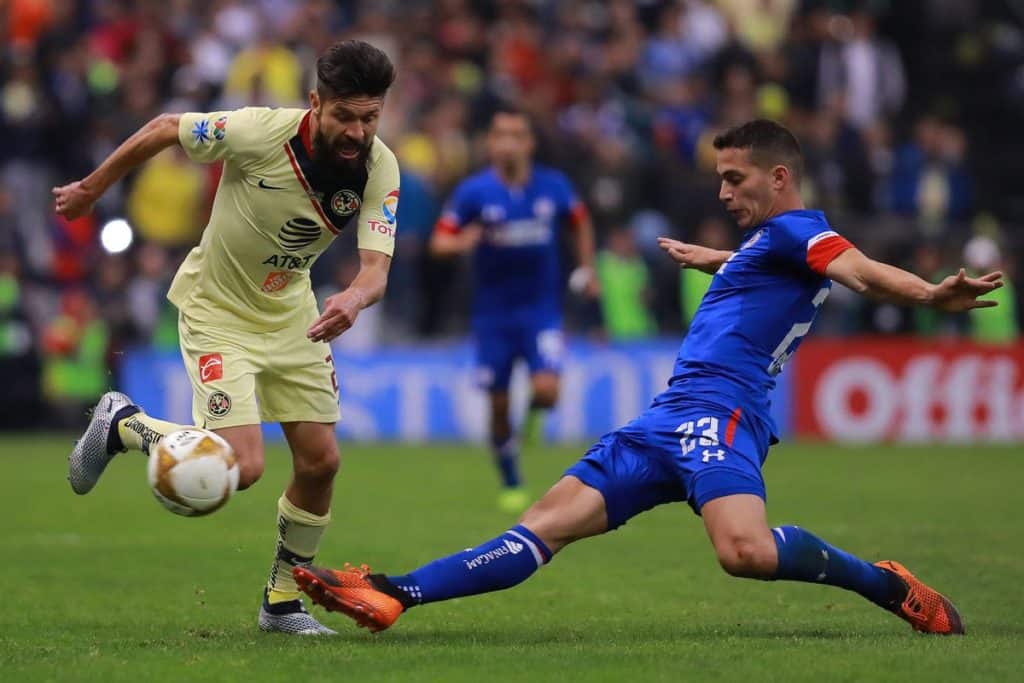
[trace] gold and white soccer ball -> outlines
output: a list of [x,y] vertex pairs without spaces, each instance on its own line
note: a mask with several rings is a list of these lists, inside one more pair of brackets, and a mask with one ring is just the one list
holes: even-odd
[[173,432],[164,436],[151,450],[148,465],[148,482],[157,500],[170,511],[183,516],[200,516],[212,513],[224,505],[238,488],[239,468],[232,448],[223,438],[207,430],[192,428]]

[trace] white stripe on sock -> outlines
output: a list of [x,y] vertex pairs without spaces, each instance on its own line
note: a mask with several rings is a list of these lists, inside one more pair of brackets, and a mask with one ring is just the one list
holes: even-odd
[[509,530],[508,533],[521,540],[530,550],[539,568],[544,564],[543,556],[535,544],[529,539],[514,530]]
[[772,529],[772,530],[778,534],[782,542],[785,543],[786,541],[785,533],[781,527],[776,527]]

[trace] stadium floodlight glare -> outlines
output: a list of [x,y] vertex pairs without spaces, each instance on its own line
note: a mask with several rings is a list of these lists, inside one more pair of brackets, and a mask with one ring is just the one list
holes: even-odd
[[120,253],[128,249],[133,241],[133,232],[131,226],[126,220],[118,218],[119,219],[113,219],[104,224],[100,233],[100,238],[101,244],[105,251],[112,254]]

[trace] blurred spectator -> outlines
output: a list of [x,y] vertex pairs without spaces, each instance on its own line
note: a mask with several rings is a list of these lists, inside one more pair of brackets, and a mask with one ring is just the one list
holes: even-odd
[[128,214],[131,222],[144,240],[166,246],[190,246],[196,242],[201,232],[206,185],[205,168],[189,161],[183,150],[177,145],[157,155],[144,165],[138,173],[127,201]]
[[647,267],[637,250],[632,233],[628,229],[620,228],[611,232],[608,238],[607,248],[598,253],[596,263],[598,277],[601,284],[601,308],[606,334],[610,340],[625,340],[645,338],[654,335],[656,328],[653,318],[648,311],[648,303],[650,279]]
[[4,377],[5,387],[0,394],[0,429],[24,429],[36,426],[40,405],[40,367],[38,355],[38,345],[27,315],[22,290],[19,264],[11,245],[4,245],[0,252],[0,376]]
[[[679,288],[682,320],[689,326],[714,276],[693,268],[681,268],[679,272]],[[725,250],[734,250],[737,246],[732,238],[732,232],[728,226],[720,217],[710,217],[701,222],[696,231],[692,241],[697,244],[714,249]]]
[[43,358],[43,390],[46,398],[55,411],[57,419],[65,426],[78,425],[83,411],[97,399],[110,385],[106,354],[110,335],[107,326],[97,314],[96,303],[87,292],[80,290],[70,290],[61,297],[61,313],[52,320],[44,331],[42,342]]
[[864,4],[848,17],[842,16],[833,20],[833,41],[827,44],[822,54],[819,75],[819,94],[826,108],[843,112],[845,121],[859,131],[876,124],[880,117],[897,113],[904,101],[906,87],[904,69],[898,50],[890,41],[880,38],[876,31],[876,19]]
[[303,88],[302,67],[294,53],[285,46],[272,40],[268,34],[268,29],[256,29],[262,36],[257,43],[240,51],[229,66],[224,85],[224,109],[255,105],[276,106],[294,106],[303,104],[305,93]]
[[165,297],[170,283],[167,251],[155,243],[143,244],[136,253],[134,259],[137,265],[137,274],[128,285],[127,296],[128,311],[132,325],[140,341],[150,343],[159,348],[176,349],[178,340],[177,333],[177,313],[173,306]]
[[944,228],[950,219],[966,219],[971,208],[972,193],[971,180],[965,163],[967,140],[962,130],[933,116],[925,116],[915,124],[913,141],[896,149],[890,185],[890,201],[894,212],[915,216],[929,233],[934,234]]
[[969,312],[971,337],[978,342],[994,344],[1007,344],[1015,342],[1019,339],[1019,328],[1017,304],[1014,283],[1010,276],[1011,265],[1006,262],[996,241],[989,237],[979,235],[968,241],[964,248],[963,262],[977,275],[1000,269],[1003,273],[1004,286],[981,298],[997,301],[998,305],[993,308],[976,309]]
[[[914,333],[922,337],[955,336],[960,332],[964,325],[963,317],[943,312],[932,308],[914,307],[908,311],[912,318]],[[927,281],[935,283],[939,282],[947,276],[953,274],[952,269],[944,263],[943,254],[939,244],[929,241],[924,241],[915,248],[910,270]]]

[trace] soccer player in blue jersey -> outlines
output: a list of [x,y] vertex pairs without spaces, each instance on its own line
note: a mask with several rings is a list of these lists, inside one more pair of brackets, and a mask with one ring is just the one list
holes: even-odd
[[768,410],[768,395],[776,376],[808,330],[834,279],[861,294],[905,304],[957,312],[996,304],[976,298],[1001,286],[1001,272],[970,279],[962,270],[936,285],[867,257],[832,229],[821,212],[804,209],[798,191],[803,157],[792,133],[773,122],[757,119],[715,138],[721,202],[746,233],[736,251],[718,251],[662,238],[661,246],[680,265],[716,273],[680,351],[669,385],[637,419],[600,439],[510,530],[478,546],[434,561],[406,575],[370,574],[368,567],[337,570],[297,567],[293,572],[300,587],[324,608],[342,612],[375,632],[390,626],[403,611],[417,605],[508,588],[525,580],[569,543],[615,529],[639,513],[666,502],[687,501],[702,519],[721,566],[732,576],[826,584],[851,590],[909,622],[918,632],[964,634],[963,622],[950,601],[894,561],[868,562],[835,547],[800,526],[768,527],[761,469],[776,431]]
[[473,292],[472,321],[479,384],[489,392],[491,412],[491,444],[503,485],[498,506],[511,513],[520,513],[531,501],[521,486],[519,467],[519,442],[510,423],[508,389],[514,363],[520,359],[528,363],[531,379],[531,402],[523,432],[535,438],[543,413],[557,402],[563,347],[561,311],[562,285],[560,242],[562,228],[568,225],[580,265],[569,280],[573,287],[595,297],[598,288],[594,270],[594,238],[588,213],[564,174],[532,162],[534,139],[527,116],[515,108],[503,106],[494,113],[487,136],[487,147],[492,166],[464,180],[455,190],[438,221],[431,242],[431,252],[438,256],[452,256],[472,251]]

